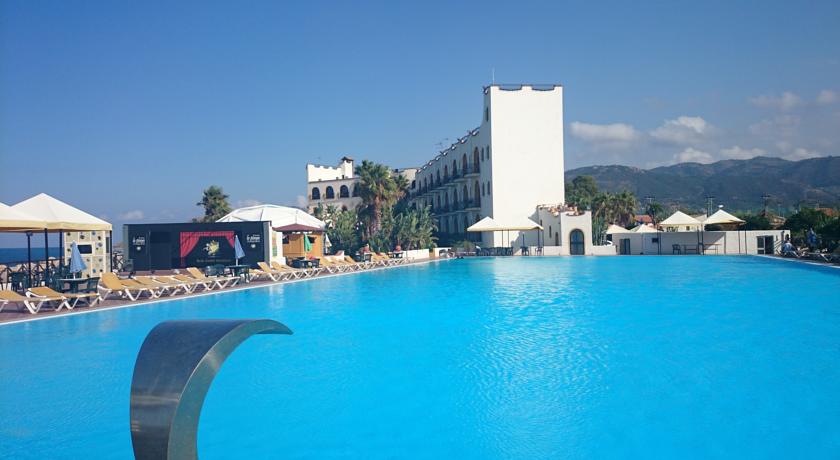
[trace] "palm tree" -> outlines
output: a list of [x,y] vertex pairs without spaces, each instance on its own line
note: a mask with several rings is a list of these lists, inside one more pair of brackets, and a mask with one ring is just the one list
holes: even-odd
[[652,202],[647,206],[646,213],[651,219],[653,225],[656,226],[659,219],[664,213],[664,209],[662,205],[656,202]]
[[220,186],[212,185],[203,191],[203,196],[201,201],[195,205],[204,207],[204,217],[192,219],[195,222],[215,222],[232,211],[227,200],[230,197],[224,193]]
[[592,199],[592,206],[594,210],[593,217],[597,219],[603,219],[604,222],[611,223],[623,226],[627,226],[634,221],[637,202],[634,194],[625,191],[616,194],[606,193],[599,193]]
[[390,206],[398,197],[398,191],[397,184],[391,174],[389,168],[383,165],[364,160],[360,165],[356,167],[355,173],[359,178],[359,195],[362,200],[360,214],[369,218],[367,227],[369,236],[378,233],[381,227],[382,211],[385,206]]

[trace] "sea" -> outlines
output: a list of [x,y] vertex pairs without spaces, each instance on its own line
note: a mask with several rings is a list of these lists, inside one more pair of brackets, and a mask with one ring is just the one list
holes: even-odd
[[[10,262],[23,262],[27,261],[27,248],[0,248],[0,264],[6,264]],[[33,247],[31,251],[33,261],[44,260],[44,247]],[[60,252],[58,247],[51,247],[49,250],[49,257],[59,257]]]

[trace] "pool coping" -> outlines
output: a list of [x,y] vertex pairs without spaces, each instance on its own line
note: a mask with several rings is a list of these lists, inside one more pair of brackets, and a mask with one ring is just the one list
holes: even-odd
[[454,260],[454,258],[437,258],[410,262],[405,264],[379,267],[358,271],[326,274],[302,279],[263,282],[258,284],[211,291],[204,291],[187,295],[128,302],[116,305],[82,310],[72,310],[66,312],[41,316],[35,315],[27,317],[0,322],[0,328],[10,325],[68,317],[116,310],[121,309],[196,298],[214,295],[221,295],[248,290],[271,287],[343,276],[382,271],[398,268],[402,268]]

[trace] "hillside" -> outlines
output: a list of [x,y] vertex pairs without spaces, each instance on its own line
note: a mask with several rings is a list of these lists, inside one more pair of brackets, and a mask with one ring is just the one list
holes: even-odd
[[675,203],[694,208],[705,208],[705,196],[714,196],[715,204],[724,204],[728,209],[737,210],[757,209],[763,206],[762,194],[772,195],[772,206],[793,207],[802,202],[809,205],[840,206],[840,157],[832,156],[795,161],[766,157],[757,157],[747,160],[725,160],[710,164],[684,163],[647,170],[633,167],[616,165],[583,167],[566,172],[566,182],[579,175],[592,175],[601,189],[613,192],[623,190],[631,191],[638,197],[654,196],[657,202],[668,204]]

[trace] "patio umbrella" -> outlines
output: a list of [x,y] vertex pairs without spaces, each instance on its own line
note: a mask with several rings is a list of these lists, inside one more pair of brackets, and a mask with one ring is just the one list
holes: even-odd
[[77,243],[73,240],[71,247],[71,255],[70,272],[74,274],[74,276],[87,268],[83,260],[78,247]]
[[234,247],[235,251],[236,265],[239,265],[239,259],[245,257],[245,254],[240,242],[238,235],[235,235]]
[[304,234],[303,233],[304,250],[305,254],[312,250],[313,247],[311,242],[309,239],[308,235]]

